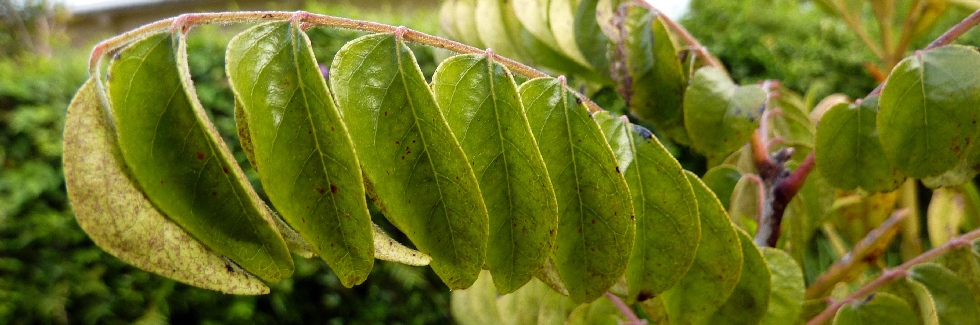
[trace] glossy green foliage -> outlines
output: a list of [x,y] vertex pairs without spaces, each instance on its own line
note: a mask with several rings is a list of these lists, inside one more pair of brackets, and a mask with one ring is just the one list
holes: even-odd
[[927,263],[914,266],[909,271],[908,279],[922,285],[927,290],[926,294],[920,294],[920,296],[928,295],[935,308],[935,316],[939,323],[943,325],[956,324],[965,325],[980,324],[980,305],[971,294],[969,287],[951,271],[937,264]]
[[980,127],[977,123],[980,118],[980,54],[974,48],[952,45],[932,50],[918,52],[902,61],[894,68],[881,94],[877,126],[884,152],[890,161],[902,172],[912,177],[921,178],[940,175],[963,163],[971,167],[980,162],[975,144]]
[[308,37],[295,23],[279,22],[256,26],[236,36],[229,44],[227,54],[229,81],[239,103],[237,108],[245,118],[239,125],[248,125],[247,147],[253,154],[250,160],[261,177],[265,192],[284,219],[312,245],[314,252],[322,257],[338,275],[344,285],[349,286],[363,282],[373,267],[374,251],[370,221],[359,164],[345,126],[342,122],[314,58]]
[[557,203],[544,161],[532,134],[513,78],[506,68],[482,55],[459,55],[443,61],[433,77],[433,89],[436,99],[478,178],[480,189],[490,217],[490,227],[487,257],[487,264],[500,293],[510,293],[525,284],[550,256],[557,231],[558,215]]
[[696,70],[684,95],[684,122],[694,148],[703,153],[727,155],[741,147],[749,140],[754,129],[758,127],[760,118],[766,101],[767,93],[758,85],[740,86],[735,84],[720,70],[709,66]]
[[128,175],[98,91],[96,79],[92,78],[79,91],[69,107],[66,125],[64,165],[67,180],[66,185],[79,224],[100,247],[122,260],[146,270],[192,285],[232,294],[265,294],[270,289],[257,279],[228,264],[224,259],[207,248],[157,210]]
[[742,173],[737,170],[734,166],[728,165],[719,165],[710,169],[702,176],[702,180],[711,191],[716,194],[725,209],[728,209],[730,205],[730,200],[737,184],[742,177]]
[[913,325],[918,324],[916,316],[909,305],[904,301],[898,297],[887,293],[877,293],[868,297],[867,299],[843,306],[836,315],[833,322],[834,325],[862,325],[881,324],[904,325]]
[[619,90],[631,111],[643,120],[648,121],[676,141],[687,145],[690,141],[684,125],[683,98],[687,80],[684,74],[676,43],[659,16],[638,5],[627,5],[618,10],[612,20],[620,23],[614,26],[617,39],[615,50],[619,64],[613,66],[620,68],[613,74],[619,86]]
[[161,212],[215,252],[228,257],[246,270],[268,281],[276,281],[292,274],[293,262],[280,235],[273,225],[273,217],[246,181],[242,172],[215,131],[196,98],[187,70],[184,38],[169,34],[158,34],[139,41],[122,50],[108,67],[108,97],[122,155],[129,170],[145,194]]
[[695,194],[680,165],[647,130],[604,112],[596,112],[594,117],[601,127],[619,162],[619,170],[623,173],[629,187],[636,218],[636,237],[626,276],[629,289],[629,297],[644,300],[656,296],[676,284],[687,271],[694,259],[701,232],[697,206],[689,203],[696,202]]
[[558,272],[574,300],[580,302],[592,301],[611,287],[625,272],[633,245],[635,218],[628,188],[611,149],[598,125],[591,117],[576,95],[567,89],[562,79],[538,78],[522,84],[519,90],[533,135],[537,140],[554,187],[559,209],[558,231],[554,259]]
[[677,284],[662,295],[671,324],[703,324],[726,302],[738,283],[742,270],[743,255],[739,236],[720,203],[705,185],[694,174],[684,171],[696,196],[702,232],[692,267]]
[[771,325],[790,324],[798,318],[802,310],[804,301],[805,287],[803,272],[798,263],[787,253],[779,249],[767,247],[760,247],[763,256],[771,274],[770,282],[771,286],[768,308],[763,318],[758,324],[765,325]]
[[484,263],[489,228],[487,212],[473,171],[441,112],[410,50],[401,40],[390,34],[376,34],[362,37],[349,43],[337,54],[331,67],[331,87],[358,154],[368,186],[368,192],[392,223],[405,233],[421,251],[432,256],[432,267],[451,288],[466,288],[475,281]]
[[835,187],[846,190],[860,188],[869,192],[886,192],[896,189],[906,178],[888,159],[882,159],[884,154],[876,127],[876,118],[878,110],[878,98],[868,98],[859,105],[853,104],[837,104],[823,115],[816,137],[816,166],[828,183]]
[[743,258],[741,273],[737,284],[728,299],[712,316],[708,324],[758,324],[767,313],[771,291],[771,272],[761,251],[753,242],[751,237],[742,230],[737,231],[742,248]]

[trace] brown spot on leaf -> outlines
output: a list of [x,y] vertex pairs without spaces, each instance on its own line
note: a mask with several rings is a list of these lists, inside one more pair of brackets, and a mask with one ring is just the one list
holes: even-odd
[[329,186],[332,194],[336,194],[338,190],[338,187],[334,184],[330,184]]
[[321,187],[317,187],[316,190],[319,194],[323,194],[325,193],[325,189]]
[[206,155],[202,152],[197,152],[196,154],[196,158],[199,160],[204,160],[205,156]]

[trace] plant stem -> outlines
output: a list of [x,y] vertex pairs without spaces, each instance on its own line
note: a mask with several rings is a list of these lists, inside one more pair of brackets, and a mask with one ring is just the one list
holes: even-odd
[[980,229],[976,229],[949,241],[938,247],[932,249],[890,270],[884,270],[881,276],[866,284],[849,295],[845,298],[830,305],[822,312],[808,322],[807,325],[818,325],[829,321],[844,304],[852,302],[862,298],[891,282],[906,275],[909,269],[916,265],[930,261],[956,248],[970,245],[972,241],[980,239]]
[[[102,56],[117,50],[148,35],[172,30],[186,32],[189,28],[197,25],[242,23],[289,20],[318,27],[342,28],[375,33],[394,33],[398,30],[404,40],[428,46],[436,47],[463,54],[481,54],[488,55],[487,51],[450,40],[430,35],[403,27],[397,27],[385,24],[305,12],[259,11],[243,11],[241,12],[206,13],[185,14],[151,23],[106,40],[96,45],[92,52],[90,60],[90,74],[96,75],[95,70],[99,68],[99,61]],[[502,64],[513,72],[528,78],[549,77],[547,74],[508,58],[492,53],[493,60]],[[591,113],[603,110],[587,97],[570,88],[566,87],[579,97]]]
[[892,240],[897,233],[904,220],[911,212],[907,209],[900,209],[878,227],[870,232],[848,253],[830,267],[827,272],[820,275],[806,291],[805,299],[816,299],[825,297],[834,287],[838,283],[844,281],[866,265],[868,260],[875,259]]
[[626,317],[628,321],[626,324],[635,324],[637,325],[646,324],[646,322],[640,319],[628,305],[617,296],[608,292],[604,294]]

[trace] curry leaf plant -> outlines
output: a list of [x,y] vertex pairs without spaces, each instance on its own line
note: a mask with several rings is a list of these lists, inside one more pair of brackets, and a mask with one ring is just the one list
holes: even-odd
[[[398,27],[302,12],[242,12],[190,14],[153,23],[100,43],[93,52],[88,80],[67,109],[64,160],[67,189],[80,226],[107,252],[137,267],[194,286],[234,294],[266,294],[270,283],[292,276],[294,258],[322,258],[346,287],[358,285],[370,275],[376,259],[432,268],[452,292],[452,313],[461,324],[639,324],[646,320],[670,324],[718,324],[864,323],[883,317],[906,323],[977,323],[980,199],[972,182],[980,163],[980,55],[975,47],[948,44],[980,20],[979,11],[925,49],[897,63],[882,87],[863,99],[828,99],[818,104],[771,81],[742,85],[684,29],[645,3],[620,0],[446,0],[439,11],[446,34],[462,43]],[[235,119],[242,148],[257,173],[268,202],[257,194],[202,107],[190,76],[186,36],[195,25],[220,23],[252,23],[227,45],[226,72],[235,97]],[[308,28],[350,28],[368,33],[346,43],[330,62],[317,62]],[[453,51],[427,77],[408,42]],[[708,171],[700,176],[684,169],[673,154],[679,144],[706,156]],[[587,95],[614,88],[625,104],[626,114],[604,111]],[[935,193],[925,224],[919,222],[917,184],[920,180],[927,186],[949,186]],[[412,243],[398,243],[371,221],[371,203]],[[507,57],[528,61],[558,76],[549,75]],[[901,247],[886,260],[880,258],[890,245]],[[922,249],[921,234],[928,234],[931,250]],[[953,258],[928,263],[950,251]]]

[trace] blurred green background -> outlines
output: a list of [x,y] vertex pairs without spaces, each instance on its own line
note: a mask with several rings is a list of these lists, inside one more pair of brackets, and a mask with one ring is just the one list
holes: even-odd
[[[352,289],[344,288],[322,260],[297,259],[295,276],[271,285],[272,294],[257,297],[225,295],[180,284],[129,266],[94,246],[75,221],[65,194],[61,165],[61,137],[67,103],[87,76],[87,57],[91,46],[101,38],[126,30],[77,33],[68,30],[70,14],[42,2],[0,0],[0,157],[0,324],[114,324],[118,323],[239,324],[449,324],[448,290],[429,268],[379,262],[366,282]],[[805,0],[695,0],[682,23],[729,67],[736,80],[743,83],[775,78],[791,89],[818,97],[838,92],[853,96],[864,95],[877,84],[863,65],[874,58],[839,21]],[[198,95],[246,171],[249,164],[238,146],[233,117],[233,99],[224,75],[224,46],[241,26],[197,28],[190,33],[189,60]],[[407,26],[427,33],[438,34],[438,14],[432,5],[415,8],[380,6],[368,10],[354,5],[307,2],[296,8],[268,5],[272,9],[296,9]],[[309,31],[318,60],[329,63],[342,44],[362,34],[352,31],[315,28]],[[424,72],[431,75],[442,55],[427,47],[413,47]],[[969,13],[957,12],[946,16],[933,33],[937,34]],[[374,219],[403,243],[409,243],[377,213]],[[965,41],[977,44],[978,33],[970,32]],[[613,90],[598,91],[605,96],[617,96]]]

